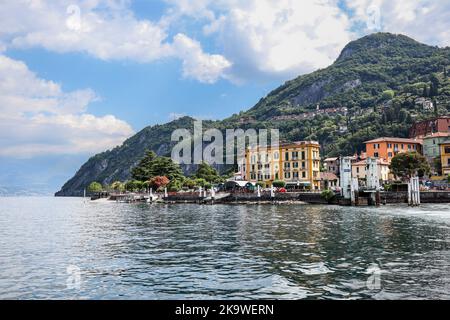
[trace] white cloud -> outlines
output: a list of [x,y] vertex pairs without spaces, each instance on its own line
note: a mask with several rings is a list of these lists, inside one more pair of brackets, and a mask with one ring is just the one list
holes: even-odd
[[[178,19],[183,16],[187,19],[203,20],[203,34],[215,40],[222,51],[222,55],[234,65],[226,71],[226,77],[235,81],[278,78],[285,79],[329,65],[337,58],[341,50],[348,42],[366,34],[378,31],[406,34],[422,42],[434,45],[450,46],[450,2],[446,0],[424,0],[420,1],[398,0],[322,0],[299,1],[295,0],[190,0],[191,7],[187,6],[185,0],[165,0],[174,7],[170,13]],[[351,12],[342,8],[343,2]]]
[[[19,0],[15,1],[0,1],[0,53],[8,48],[42,47],[55,52],[83,52],[97,58],[109,61],[126,60],[148,63],[163,59],[181,59],[183,76],[207,83],[213,83],[222,78],[234,81],[268,79],[285,79],[326,66],[333,62],[347,43],[361,35],[375,31],[386,31],[406,34],[425,43],[440,45],[450,45],[450,23],[448,17],[450,3],[446,0],[426,0],[418,1],[396,0],[311,0],[307,1],[289,0],[163,0],[170,6],[158,21],[137,18],[131,9],[129,0]],[[381,24],[379,28],[363,28],[372,17],[369,7],[380,6]],[[205,53],[198,39],[209,37],[209,45],[217,48],[218,54]],[[204,33],[195,40],[187,35],[191,32],[197,35],[200,29]],[[354,13],[342,9],[342,3]]]
[[175,54],[183,60],[183,75],[188,78],[193,78],[205,83],[214,83],[221,77],[225,77],[225,71],[231,67],[231,63],[221,55],[210,55],[206,54],[202,51],[200,43],[191,39],[183,34],[177,34],[174,38],[173,49]]
[[450,2],[447,0],[424,0],[420,1],[398,0],[346,0],[347,6],[354,11],[353,22],[362,22],[363,26],[371,18],[367,13],[368,6],[375,6],[379,8],[380,18],[380,31],[405,34],[419,41],[429,44],[443,46],[450,46],[450,21],[449,17],[450,9]]
[[[340,51],[352,38],[350,30],[351,25],[347,17],[337,6],[338,1],[326,0],[297,1],[293,0],[271,0],[227,1],[222,0],[214,1],[198,0],[194,2],[198,12],[217,12],[213,15],[202,14],[206,19],[203,31],[206,36],[214,36],[218,44],[223,50],[223,55],[234,64],[227,72],[227,77],[235,81],[260,79],[262,77],[286,79],[290,77],[329,65],[338,55]],[[190,15],[194,14],[181,5],[176,12],[180,15]]]
[[[0,2],[0,39],[4,39],[6,47],[13,48],[21,48],[40,47],[60,53],[75,52],[83,52],[103,60],[130,60],[142,63],[147,63],[162,59],[175,58],[180,58],[183,62],[185,76],[209,83],[216,81],[227,63],[226,59],[221,56],[204,53],[199,43],[182,34],[172,42],[168,38],[164,22],[157,23],[144,19],[138,20],[129,8],[129,1],[101,0],[91,0],[87,1],[75,0],[52,1],[48,0],[31,1],[26,0]],[[2,46],[0,42],[0,51]]]
[[89,89],[70,92],[64,92],[58,84],[40,78],[35,74],[22,62],[0,55],[0,156],[17,157],[30,157],[38,155],[92,153],[105,150],[120,144],[128,137],[133,134],[132,128],[125,122],[110,115],[99,117],[86,113],[89,104],[96,99],[95,93]]

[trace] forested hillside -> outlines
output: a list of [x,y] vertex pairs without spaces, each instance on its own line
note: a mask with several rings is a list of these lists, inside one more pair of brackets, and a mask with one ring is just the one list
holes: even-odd
[[[350,43],[343,50],[336,62],[327,68],[308,74],[287,82],[262,99],[251,109],[232,116],[222,121],[204,121],[204,129],[211,128],[225,129],[230,128],[279,128],[284,141],[292,141],[308,139],[317,140],[322,144],[322,156],[351,154],[362,150],[364,141],[381,136],[407,137],[410,126],[416,121],[448,113],[450,109],[450,48],[439,48],[419,43],[405,36],[379,33],[371,35]],[[164,125],[147,127],[115,149],[97,155],[90,159],[62,189],[57,196],[81,195],[84,188],[94,181],[110,184],[112,181],[129,179],[131,170],[139,161],[147,149],[153,150],[159,155],[169,155],[172,147],[170,140],[172,131],[178,128],[192,128],[193,119],[185,117]],[[184,169],[187,173],[193,169],[185,165]]]

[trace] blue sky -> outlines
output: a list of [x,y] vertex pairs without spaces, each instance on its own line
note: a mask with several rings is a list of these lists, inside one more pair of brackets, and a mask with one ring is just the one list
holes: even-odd
[[283,0],[189,0],[81,0],[43,1],[7,0],[0,3],[0,182],[0,186],[24,186],[55,191],[91,156],[120,144],[128,137],[148,125],[167,122],[184,114],[205,119],[221,119],[251,107],[262,97],[285,81],[331,64],[348,42],[368,33],[383,31],[406,34],[418,40],[433,45],[448,46],[450,37],[448,15],[450,8],[448,1],[360,0],[315,0],[305,1]]

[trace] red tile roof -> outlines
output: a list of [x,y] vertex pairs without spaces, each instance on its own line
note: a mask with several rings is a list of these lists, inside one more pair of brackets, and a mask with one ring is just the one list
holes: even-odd
[[394,137],[383,137],[372,140],[364,142],[367,144],[371,143],[384,142],[405,143],[416,144],[422,144],[423,142],[422,140],[418,139],[397,138]]

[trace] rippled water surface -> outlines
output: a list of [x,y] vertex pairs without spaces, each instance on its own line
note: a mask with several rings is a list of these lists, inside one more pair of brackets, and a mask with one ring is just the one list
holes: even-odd
[[450,205],[424,205],[419,208],[409,208],[405,206],[390,206],[379,208],[357,208],[297,205],[253,206],[144,205],[85,202],[81,199],[39,198],[0,198],[0,299],[217,299],[416,299],[450,299]]

